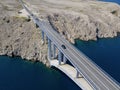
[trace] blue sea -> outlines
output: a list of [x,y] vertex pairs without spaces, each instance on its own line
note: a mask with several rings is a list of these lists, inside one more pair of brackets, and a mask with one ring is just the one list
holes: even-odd
[[111,2],[117,3],[120,4],[120,0],[101,0],[99,1]]
[[48,68],[44,65],[42,63],[36,62],[31,62],[26,60],[22,60],[22,59],[18,57],[12,58],[5,56],[0,56],[0,90],[80,90],[78,86],[70,79],[61,72],[59,70],[52,68]]
[[80,50],[91,59],[104,70],[108,73],[115,79],[119,82],[120,82],[120,36],[118,36],[118,37],[106,39],[100,39],[97,41],[87,41],[89,42],[81,41],[77,40],[75,46]]
[[[48,68],[44,65],[42,63],[36,62],[32,62],[25,60],[23,60],[19,57],[12,58],[5,56],[0,56],[0,90],[80,90],[80,88],[62,72],[54,68]],[[97,41],[87,41],[89,42],[77,40],[76,41],[75,47],[82,51],[84,53],[90,58],[103,69],[109,74],[116,80],[119,82],[120,82],[120,36],[117,36],[119,37],[104,39],[100,39]],[[118,0],[105,0],[103,1],[108,1],[115,2],[119,4],[120,4],[120,1]]]

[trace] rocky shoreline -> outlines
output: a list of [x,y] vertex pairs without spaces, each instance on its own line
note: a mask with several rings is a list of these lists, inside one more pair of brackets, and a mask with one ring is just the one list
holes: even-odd
[[[0,7],[2,7],[2,4],[7,5],[6,7],[8,8],[11,7],[11,9],[12,10],[8,11],[9,10],[4,8],[0,8],[1,9],[0,12],[4,12],[1,14],[0,15],[0,55],[5,55],[13,57],[14,56],[19,56],[23,59],[25,59],[33,61],[38,61],[42,62],[48,66],[49,66],[49,64],[47,58],[47,45],[45,42],[44,45],[41,41],[41,34],[40,30],[36,28],[36,27],[33,23],[33,21],[26,17],[19,16],[18,12],[23,8],[18,4],[19,6],[20,7],[14,10],[13,9],[15,8],[10,6],[13,5],[17,5],[15,4],[19,1],[13,0],[11,1],[13,2],[8,2],[8,0],[6,0],[6,3],[2,2],[4,3],[0,4]],[[9,14],[8,13],[9,11]]]
[[[120,6],[116,4],[112,3],[109,3],[94,1],[93,0],[79,1],[80,6],[81,5],[83,4],[84,6],[77,7],[77,5],[74,1],[73,7],[69,7],[67,4],[60,7],[59,4],[56,6],[56,10],[53,10],[55,7],[50,6],[50,3],[54,4],[52,2],[48,2],[45,0],[44,2],[41,0],[41,7],[35,8],[40,4],[36,4],[38,0],[35,0],[34,5],[30,5],[32,1],[30,0],[28,1],[30,2],[26,2],[27,5],[32,7],[31,10],[36,13],[37,16],[41,18],[48,20],[51,24],[56,30],[58,32],[65,38],[72,43],[75,43],[75,39],[79,39],[88,41],[89,40],[97,40],[97,38],[104,38],[117,36],[118,35],[116,34],[120,32]],[[5,0],[0,2],[0,55],[17,56],[23,57],[21,58],[34,61],[38,61],[42,62],[48,66],[49,66],[49,63],[47,59],[47,45],[46,40],[44,44],[41,40],[41,33],[39,29],[37,29],[33,23],[33,21],[28,18],[23,16],[19,16],[19,11],[23,9],[22,8],[18,0]],[[39,8],[42,7],[43,11]],[[67,1],[71,1],[69,0],[65,0],[65,2]],[[78,0],[74,0],[77,2],[78,4]],[[45,6],[43,8],[42,4],[43,5]],[[41,12],[41,13],[38,12],[42,11]],[[49,12],[48,10],[49,7]]]
[[0,18],[3,23],[0,29],[0,55],[6,55],[14,57],[12,56],[19,56],[23,58],[21,59],[25,59],[35,61],[40,61],[44,63],[44,64],[48,64],[47,61],[47,44],[42,45],[44,44],[41,41],[41,33],[39,29],[36,29],[35,25],[33,25],[33,22],[28,20],[24,18],[16,17],[12,16],[14,17],[8,17]]
[[57,31],[69,41],[73,43],[75,43],[75,39],[86,40],[84,41],[92,40],[96,40],[99,38],[106,38],[110,37],[112,38],[116,36],[120,31],[120,7],[119,5],[115,3],[111,3],[94,0],[59,0],[61,1],[55,0],[49,0],[51,1],[45,0],[41,0],[41,2],[38,1],[40,0],[35,0],[34,3],[30,0],[24,0],[25,2],[28,6],[34,12],[41,18],[47,19]]

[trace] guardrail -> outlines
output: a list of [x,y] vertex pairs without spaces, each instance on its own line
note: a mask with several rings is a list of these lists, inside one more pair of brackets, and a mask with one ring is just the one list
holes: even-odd
[[[84,58],[85,60],[85,57],[88,62],[89,64],[90,62],[93,66],[97,67],[97,71],[98,70],[108,79],[112,82],[115,83],[113,82],[117,83],[115,84],[117,87],[117,84],[120,85],[119,82],[118,82],[114,79],[100,67],[95,63],[88,57],[80,51],[76,49],[72,44],[71,47],[73,48],[71,49],[80,53],[83,59]],[[93,88],[97,90],[99,89],[95,83],[91,80],[87,77],[89,77],[81,68],[81,70],[77,68],[76,68],[84,77]],[[35,15],[30,12],[30,10],[28,10],[26,6],[24,4],[22,0],[19,0],[22,4],[23,7],[29,14],[33,19],[34,23],[38,25],[39,27],[40,25],[39,20]],[[68,58],[70,57],[66,55],[66,56],[71,63],[72,63],[74,67],[78,67],[76,66],[77,64],[71,60],[71,58]],[[63,50],[59,47],[58,47],[61,51],[62,52],[65,54]],[[51,39],[55,42],[53,38],[52,37],[48,37]],[[46,32],[47,36],[50,36],[47,34]]]

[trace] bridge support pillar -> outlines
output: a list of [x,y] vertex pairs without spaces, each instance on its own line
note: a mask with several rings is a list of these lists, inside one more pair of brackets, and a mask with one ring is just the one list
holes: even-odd
[[58,54],[59,65],[61,65],[62,57],[62,53],[59,49]]
[[46,35],[46,45],[48,42],[48,37]]
[[66,64],[67,59],[64,55],[63,60],[64,64]]
[[42,39],[44,42],[44,32],[42,30]]
[[76,68],[77,73],[76,74],[76,78],[79,78],[79,73],[77,69]]
[[53,55],[53,59],[57,58],[56,57],[56,47],[54,43],[53,45],[53,49],[52,53]]
[[40,27],[35,23],[36,28]]
[[52,59],[51,56],[51,41],[52,40],[48,39],[48,56],[50,60]]

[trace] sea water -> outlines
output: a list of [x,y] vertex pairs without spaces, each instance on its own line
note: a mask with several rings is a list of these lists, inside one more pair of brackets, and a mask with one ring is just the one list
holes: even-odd
[[28,61],[26,60],[22,60],[22,59],[18,57],[12,58],[5,56],[0,56],[0,90],[80,90],[80,88],[70,79],[64,74],[58,70],[53,68],[48,68],[44,65],[42,63],[36,62],[38,63]]
[[[38,63],[29,62],[31,61],[22,60],[22,59],[17,57],[13,58],[12,58],[5,56],[0,56],[0,90],[80,90],[80,88],[71,80],[64,74],[58,70],[54,68],[48,68],[41,63],[37,62]],[[76,41],[75,47],[82,51],[84,53],[90,58],[103,69],[115,79],[119,82],[120,82],[120,36],[117,37],[112,39],[113,38],[105,39],[100,39],[97,41],[88,41],[88,42],[77,40]],[[115,2],[119,4],[120,4],[120,0],[101,0],[104,1],[108,1]]]
[[77,40],[75,46],[80,50],[91,59],[105,71],[109,74],[115,79],[119,82],[120,82],[120,36],[118,36],[118,37],[106,39],[100,39],[97,41],[83,41]]

